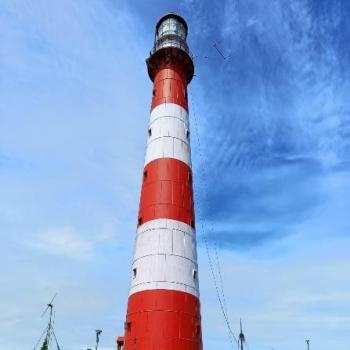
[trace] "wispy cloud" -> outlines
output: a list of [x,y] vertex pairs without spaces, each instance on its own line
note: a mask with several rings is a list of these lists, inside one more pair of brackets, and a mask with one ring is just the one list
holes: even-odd
[[[197,145],[194,141],[195,164],[207,169],[198,183],[199,204],[202,208],[205,220],[213,222],[214,228],[212,236],[227,243],[232,232],[232,247],[237,247],[237,235],[242,236],[241,241],[245,248],[249,241],[253,247],[271,238],[276,239],[295,232],[294,225],[305,220],[320,206],[330,199],[326,175],[337,171],[336,167],[348,161],[349,140],[345,135],[349,121],[349,104],[344,94],[348,83],[343,76],[350,77],[350,72],[339,65],[342,56],[334,40],[342,38],[339,32],[343,19],[339,9],[344,6],[339,2],[321,7],[309,1],[296,1],[292,3],[277,1],[262,4],[252,1],[226,1],[225,5],[226,11],[220,14],[222,20],[213,25],[211,32],[202,34],[202,39],[209,43],[215,40],[223,40],[221,49],[232,53],[230,59],[224,60],[217,55],[207,61],[207,66],[200,65],[199,79],[196,83],[201,86],[202,96],[198,95],[204,105],[197,104],[200,124],[199,133],[202,141],[204,158],[198,158]],[[212,93],[216,86],[221,86],[220,93]],[[248,236],[243,239],[244,231]]]
[[[128,291],[129,269],[115,269],[130,260],[136,216],[146,134],[146,127],[151,89],[144,62],[151,40],[144,42],[141,33],[142,22],[135,21],[125,3],[72,1],[5,1],[0,4],[1,62],[0,125],[0,195],[1,273],[4,277],[1,290],[3,317],[0,321],[5,335],[0,338],[0,348],[12,348],[15,338],[17,348],[34,345],[45,323],[40,317],[41,308],[57,291],[57,334],[61,342],[67,349],[74,344],[86,344],[83,349],[94,342],[94,330],[97,324],[105,330],[100,346],[113,346],[117,329],[123,329],[124,310],[116,304],[125,301]],[[124,290],[116,286],[120,283],[126,286]],[[15,330],[20,328],[24,331],[19,334]]]
[[[198,233],[206,236],[210,247],[217,247],[221,256],[226,293],[233,321],[242,316],[247,319],[246,333],[252,337],[250,346],[295,349],[307,337],[311,337],[318,348],[327,347],[327,324],[332,323],[337,334],[337,347],[346,349],[346,336],[349,313],[336,307],[344,302],[342,292],[349,281],[345,276],[348,262],[345,251],[349,248],[349,227],[345,212],[349,205],[349,143],[350,103],[346,96],[349,86],[350,71],[344,61],[349,55],[349,46],[345,39],[350,28],[344,21],[344,13],[350,14],[350,7],[343,1],[276,1],[264,2],[231,0],[212,7],[207,4],[192,10],[197,14],[193,24],[208,25],[209,30],[196,33],[191,49],[209,57],[205,60],[198,60],[196,77],[192,84],[193,103],[190,110],[197,115],[198,129],[200,144],[192,137],[198,211],[197,218],[203,221],[204,233],[198,224]],[[208,304],[207,315],[211,320],[204,326],[219,333],[225,324],[213,324],[219,313],[214,304]],[[222,51],[231,54],[225,61],[211,46],[215,41]],[[201,274],[202,295],[208,293],[206,281],[208,277]],[[215,347],[220,339],[209,335],[207,345]],[[192,129],[196,126],[192,112]]]
[[34,248],[38,249],[48,254],[60,255],[72,258],[85,259],[90,258],[92,254],[93,250],[93,242],[89,241],[84,238],[84,234],[78,232],[73,228],[62,228],[58,229],[49,229],[44,231],[34,238],[30,245]]

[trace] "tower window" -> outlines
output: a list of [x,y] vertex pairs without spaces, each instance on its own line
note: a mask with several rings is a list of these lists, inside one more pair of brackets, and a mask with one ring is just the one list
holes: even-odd
[[195,227],[195,223],[194,219],[192,219],[190,220],[190,224],[194,229]]
[[190,133],[190,132],[187,128],[186,130],[186,138],[189,139]]
[[137,269],[135,268],[133,268],[133,278],[136,278],[137,274]]
[[138,225],[141,225],[143,221],[141,216],[140,218],[139,216],[138,221]]
[[188,181],[191,185],[192,181],[192,175],[189,171],[188,176]]
[[150,127],[148,130],[148,136],[151,137],[152,135],[152,130]]
[[146,179],[148,174],[147,171],[148,170],[144,170],[143,174],[144,180]]
[[192,273],[194,281],[195,280],[197,279],[197,270],[193,269]]

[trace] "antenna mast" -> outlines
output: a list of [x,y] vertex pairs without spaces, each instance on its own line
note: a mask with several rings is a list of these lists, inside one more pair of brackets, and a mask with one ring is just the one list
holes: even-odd
[[240,331],[239,338],[240,350],[243,350],[243,345],[245,342],[245,338],[242,328],[242,321],[240,318]]
[[310,340],[305,340],[305,341],[307,345],[307,350],[310,350]]
[[57,292],[48,304],[46,308],[42,314],[41,317],[43,317],[47,312],[49,308],[50,310],[49,319],[48,324],[39,340],[38,341],[33,350],[35,350],[40,342],[45,333],[46,334],[44,340],[44,341],[40,349],[41,350],[48,350],[50,346],[50,342],[52,338],[53,337],[56,343],[57,347],[58,350],[60,349],[57,341],[55,333],[53,327],[53,302],[57,295]]

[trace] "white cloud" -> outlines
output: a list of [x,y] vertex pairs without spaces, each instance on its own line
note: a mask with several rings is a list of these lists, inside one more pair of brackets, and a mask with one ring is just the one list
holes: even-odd
[[91,257],[93,250],[93,242],[86,239],[83,233],[77,231],[76,229],[68,227],[63,228],[56,228],[48,229],[44,231],[37,236],[35,241],[30,244],[31,246],[40,250],[48,254],[59,255],[65,256],[73,258],[85,259]]

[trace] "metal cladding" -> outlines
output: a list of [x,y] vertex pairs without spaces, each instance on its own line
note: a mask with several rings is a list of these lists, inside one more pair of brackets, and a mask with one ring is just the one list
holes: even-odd
[[192,175],[191,170],[187,164],[176,159],[170,158],[160,158],[152,161],[145,166],[143,180],[139,212],[138,224],[141,225],[147,221],[154,220],[161,218],[166,218],[180,221],[194,227],[194,211],[192,185]]
[[148,128],[148,138],[145,162],[131,275],[131,282],[125,326],[125,336],[118,338],[118,349],[123,345],[125,350],[202,350],[202,343],[196,243],[189,128],[187,86],[193,77],[194,65],[186,42],[187,32],[187,23],[177,14],[170,13],[162,17],[157,24],[154,47],[147,61],[149,75],[154,84],[150,118]]

